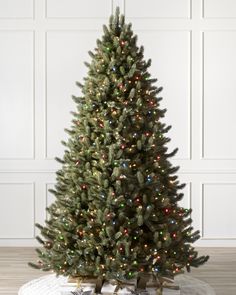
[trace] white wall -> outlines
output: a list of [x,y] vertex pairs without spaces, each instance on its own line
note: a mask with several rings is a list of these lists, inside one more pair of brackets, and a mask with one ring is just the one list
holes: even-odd
[[86,74],[86,68],[82,62],[90,60],[87,51],[95,47],[97,38],[102,34],[101,28],[118,3],[139,36],[139,45],[144,44],[146,58],[152,57],[153,63],[150,72],[159,79],[159,85],[164,86],[162,106],[169,108],[165,120],[173,126],[169,134],[172,139],[170,148],[179,147],[179,151],[173,163],[182,167],[179,173],[181,181],[186,183],[184,205],[193,208],[194,227],[201,229],[203,237],[197,245],[206,246],[236,246],[236,140],[235,136],[236,118],[235,114],[236,104],[235,94],[236,90],[236,0],[129,0],[123,1],[99,0],[0,0],[0,190],[0,245],[35,245],[35,222],[43,223],[46,216],[45,207],[53,200],[47,190],[55,181],[55,172],[59,167],[52,158],[62,155],[63,148],[59,141],[65,137],[64,128],[70,126],[71,117],[70,113],[75,107],[71,99],[71,94],[78,95],[79,91],[74,81],[81,81]]

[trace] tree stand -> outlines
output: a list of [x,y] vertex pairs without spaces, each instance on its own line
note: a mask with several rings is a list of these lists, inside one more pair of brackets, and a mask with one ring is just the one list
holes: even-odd
[[98,277],[96,281],[96,283],[94,292],[95,294],[99,294],[103,293],[101,292],[103,284],[104,284],[105,281],[106,280],[100,277]]

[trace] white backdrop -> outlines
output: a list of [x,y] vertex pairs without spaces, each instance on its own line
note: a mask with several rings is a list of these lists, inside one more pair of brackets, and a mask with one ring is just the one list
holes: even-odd
[[125,0],[19,0],[0,0],[0,246],[36,245],[34,223],[43,223],[46,217],[45,207],[54,199],[47,191],[55,181],[55,172],[60,166],[52,159],[56,156],[61,156],[64,151],[60,141],[65,138],[64,128],[70,126],[71,117],[70,111],[76,109],[70,95],[79,95],[79,90],[74,81],[82,81],[87,69],[82,62],[91,60],[86,52],[95,47],[97,38],[102,34],[102,24],[106,23],[110,14],[118,3],[139,37],[139,45],[145,45],[145,58],[151,57],[153,62],[150,70],[153,76],[158,78],[160,86],[164,86],[162,106],[168,109],[165,121],[173,127],[168,135],[172,140],[169,148],[179,147],[179,151],[173,163],[182,167],[179,173],[180,180],[187,183],[183,205],[194,209],[192,216],[195,228],[201,230],[202,238],[196,245],[203,246],[236,246],[236,126],[236,73],[236,0]]

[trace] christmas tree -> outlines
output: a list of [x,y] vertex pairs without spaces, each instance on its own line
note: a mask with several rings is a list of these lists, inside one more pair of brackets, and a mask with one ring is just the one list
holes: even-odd
[[185,185],[179,183],[176,173],[179,167],[173,167],[168,159],[175,155],[178,149],[169,153],[166,144],[171,140],[165,135],[171,127],[161,122],[167,109],[160,109],[161,98],[159,94],[163,87],[154,86],[157,79],[153,79],[148,71],[152,60],[145,61],[143,57],[143,47],[137,47],[137,36],[132,33],[131,24],[127,24],[117,8],[116,16],[111,16],[108,28],[104,25],[104,34],[101,40],[97,40],[97,47],[94,52],[89,52],[92,63],[85,63],[88,68],[88,75],[84,80],[84,85],[77,83],[82,92],[82,97],[73,97],[78,109],[73,114],[72,127],[68,129],[69,139],[62,142],[66,148],[63,159],[55,158],[60,162],[62,167],[57,173],[57,182],[54,189],[50,190],[56,197],[55,202],[47,209],[50,216],[45,226],[37,224],[42,236],[37,238],[44,248],[37,250],[40,259],[37,264],[30,263],[31,266],[47,271],[52,270],[58,275],[77,277],[95,277],[104,280],[114,279],[125,280],[143,277],[148,274],[158,277],[172,277],[183,272],[185,268],[190,272],[190,267],[198,267],[208,260],[208,256],[199,256],[191,244],[200,238],[199,231],[193,231],[190,209],[185,209],[177,204],[183,197],[183,193],[179,192]]

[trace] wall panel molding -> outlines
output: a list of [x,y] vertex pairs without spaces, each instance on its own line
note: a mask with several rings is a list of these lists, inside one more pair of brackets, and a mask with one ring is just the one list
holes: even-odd
[[34,226],[35,220],[35,188],[34,183],[20,182],[0,182],[0,197],[1,201],[0,216],[0,239],[30,239],[34,238],[35,234],[35,230]]
[[164,19],[191,19],[192,15],[192,0],[181,0],[177,2],[174,0],[149,0],[149,7],[145,1],[126,0],[125,4],[125,8],[126,16],[130,18],[149,19],[149,18]]
[[37,0],[23,0],[19,1],[17,0],[0,0],[0,20],[13,20],[18,19],[23,20],[34,19],[35,15],[35,1]]
[[235,1],[233,0],[202,0],[202,17],[206,19],[235,19],[236,17],[236,8]]
[[[35,156],[35,53],[35,35],[34,31],[26,30],[0,30],[0,39],[3,42],[0,48],[0,51],[2,58],[0,56],[0,74],[2,78],[0,83],[1,91],[1,103],[5,106],[0,109],[0,127],[1,139],[2,139],[0,147],[0,160],[20,160],[27,159],[32,160]],[[7,129],[7,133],[3,131]]]
[[45,17],[49,19],[54,18],[66,19],[79,18],[89,18],[93,19],[100,18],[108,18],[112,10],[112,0],[100,0],[98,5],[96,6],[97,0],[88,0],[84,1],[80,0],[45,0]]
[[[231,74],[234,70],[234,65],[236,65],[236,58],[233,58],[233,53],[236,48],[236,30],[209,30],[202,33],[202,80],[201,125],[201,158],[204,160],[227,160],[229,161],[236,160],[236,152],[235,154],[236,143],[230,133],[235,131],[232,126],[236,123],[234,112],[231,111],[235,108],[233,96],[234,90],[236,90],[233,76]],[[217,134],[222,134],[224,137],[224,143],[220,141]],[[219,67],[222,71],[223,75],[219,72],[214,79],[214,75]],[[222,111],[223,103],[227,102]],[[232,128],[231,132],[227,129]],[[222,156],[224,153],[225,157]]]
[[[236,221],[234,210],[236,203],[235,197],[236,189],[236,181],[234,182],[230,181],[226,182],[213,182],[205,182],[201,184],[202,200],[201,198],[202,222],[202,240],[236,240],[236,231],[234,226],[233,226]],[[211,198],[211,202],[207,203],[207,199]],[[208,208],[209,204],[214,208]],[[214,230],[214,232],[218,231],[218,234],[212,233]],[[209,191],[207,196],[207,186]],[[227,187],[229,188],[227,192]],[[207,225],[209,227],[207,230]]]

